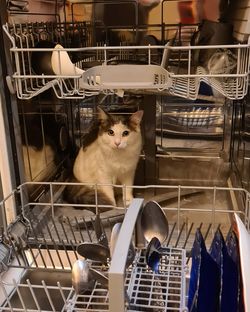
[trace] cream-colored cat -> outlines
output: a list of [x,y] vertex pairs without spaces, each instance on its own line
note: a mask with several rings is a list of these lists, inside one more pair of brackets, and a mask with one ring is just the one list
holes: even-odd
[[[134,182],[134,177],[142,146],[142,139],[141,135],[140,124],[143,114],[141,110],[129,115],[113,114],[107,113],[100,108],[98,108],[97,118],[93,124],[89,132],[83,140],[83,144],[75,160],[73,171],[75,181],[94,184],[118,184],[132,186]],[[95,198],[94,187],[86,186],[76,187],[73,185],[67,187],[65,191],[65,199],[71,203],[86,204],[95,203]],[[98,203],[116,205],[114,191],[112,185],[103,185],[98,187]],[[132,188],[127,188],[123,198],[127,205],[133,200],[133,192]]]

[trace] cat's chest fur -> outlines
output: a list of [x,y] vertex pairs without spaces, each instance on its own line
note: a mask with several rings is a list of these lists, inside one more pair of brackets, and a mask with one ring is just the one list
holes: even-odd
[[93,183],[115,183],[120,180],[121,176],[135,170],[141,150],[141,145],[142,145],[140,136],[138,136],[137,140],[132,143],[131,145],[124,149],[112,149],[108,146],[106,146],[101,142],[98,139],[85,149],[80,149],[77,158],[76,158],[73,171],[75,176],[80,182]]

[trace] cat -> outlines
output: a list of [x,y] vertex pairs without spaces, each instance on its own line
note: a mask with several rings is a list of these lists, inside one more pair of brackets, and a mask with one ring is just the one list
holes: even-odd
[[[140,124],[143,116],[143,111],[139,110],[134,113],[129,115],[115,114],[108,113],[99,107],[97,107],[97,117],[93,122],[89,131],[83,139],[83,143],[74,162],[73,169],[74,178],[70,181],[95,184],[117,184],[133,186],[135,172],[141,151],[142,147],[142,137],[140,128]],[[64,198],[68,202],[78,204],[95,204],[95,187],[87,186],[68,185],[65,189]],[[98,204],[116,206],[114,190],[112,186],[103,185],[98,187]],[[123,199],[128,207],[133,198],[133,189],[128,187],[124,195]]]

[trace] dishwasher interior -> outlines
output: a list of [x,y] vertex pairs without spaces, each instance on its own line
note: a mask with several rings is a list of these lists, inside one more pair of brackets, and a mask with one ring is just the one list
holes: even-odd
[[[1,13],[6,66],[2,66],[8,89],[1,88],[9,104],[5,119],[9,124],[11,135],[5,131],[1,136],[10,141],[14,170],[11,174],[17,182],[12,191],[4,192],[1,207],[2,217],[0,299],[1,311],[188,311],[187,304],[193,245],[198,228],[202,232],[208,251],[218,229],[225,238],[235,229],[235,213],[240,217],[249,232],[249,185],[248,120],[249,32],[240,14],[245,4],[230,2],[223,12],[223,23],[209,22],[202,23],[198,15],[200,1],[148,1],[95,1],[13,1],[1,2],[7,11]],[[112,113],[121,109],[131,113],[139,109],[144,110],[142,127],[143,147],[137,168],[134,186],[112,185],[117,195],[117,205],[107,212],[96,202],[91,205],[74,205],[63,200],[62,193],[68,184],[73,161],[81,145],[83,136],[97,111],[97,105]],[[76,260],[82,259],[77,247],[84,242],[99,243],[109,250],[113,227],[119,222],[122,226],[113,257],[109,254],[106,260],[88,260],[88,265],[104,275],[104,279],[94,278],[82,293],[77,293],[72,286],[72,269]],[[156,273],[146,263],[147,244],[143,235],[142,212],[146,202],[159,202],[168,220],[168,235],[163,244],[159,269]],[[206,38],[207,24],[223,35],[211,42],[201,40],[203,30]],[[122,195],[128,187],[133,188],[135,199],[128,208],[125,204]],[[132,263],[126,266],[130,240],[135,245],[135,253]],[[247,13],[250,8],[247,1]],[[97,194],[97,185],[93,185]]]

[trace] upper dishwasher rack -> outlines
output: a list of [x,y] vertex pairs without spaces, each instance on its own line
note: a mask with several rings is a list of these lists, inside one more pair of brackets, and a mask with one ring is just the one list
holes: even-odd
[[[89,46],[87,38],[89,31],[84,24],[82,36],[86,36],[85,46],[80,48],[65,48],[60,44],[55,44],[53,48],[36,47],[36,43],[43,39],[44,34],[32,32],[35,27],[31,24],[25,25],[6,25],[2,27],[13,45],[10,49],[12,54],[13,66],[12,84],[8,83],[19,99],[29,99],[52,87],[58,98],[82,98],[102,93],[123,95],[124,91],[135,92],[149,92],[162,94],[166,93],[194,100],[199,97],[201,82],[205,82],[222,95],[229,99],[242,99],[246,94],[248,90],[249,60],[249,42],[245,44],[197,46],[185,45],[170,45],[171,40],[165,45],[150,45],[140,46],[132,45],[110,46],[105,45],[99,46]],[[47,53],[52,71],[48,72],[35,72],[32,60],[32,55],[35,51],[38,64],[40,55]],[[209,51],[210,58],[207,64],[194,65],[194,59],[199,51]],[[54,29],[53,42],[61,42],[60,37],[67,32],[60,27]],[[46,41],[49,36],[45,35]]]

